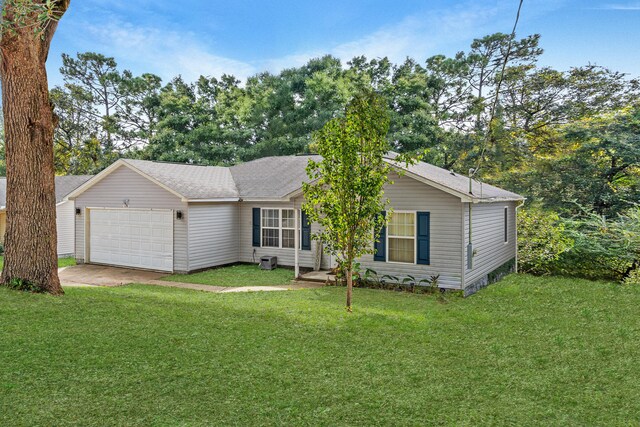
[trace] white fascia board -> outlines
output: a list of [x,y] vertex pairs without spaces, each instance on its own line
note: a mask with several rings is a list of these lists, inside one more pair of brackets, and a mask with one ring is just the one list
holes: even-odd
[[[284,195],[283,198],[289,200],[300,196],[303,195],[303,186],[301,185],[300,187],[293,191],[289,193]],[[317,182],[318,181],[317,179],[312,181],[308,182],[309,184],[313,184]]]
[[497,197],[495,198],[477,198],[473,200],[473,203],[491,203],[510,202],[519,201],[525,203],[523,202],[527,199],[523,197],[518,198],[502,197]]
[[284,199],[289,200],[297,197],[303,195],[303,189],[304,188],[300,187],[299,188],[283,196]]
[[118,160],[102,171],[90,179],[67,195],[66,198],[72,200],[99,182],[121,166],[124,162],[122,160]]
[[243,200],[237,197],[233,197],[235,198],[223,198],[201,199],[183,199],[183,201],[185,201],[189,203],[215,203],[234,202],[238,202]]
[[104,179],[120,167],[124,166],[135,172],[167,191],[181,199],[183,202],[189,200],[179,193],[165,185],[149,175],[141,171],[130,164],[124,159],[120,159],[86,182],[68,195],[65,198],[72,200]]
[[475,198],[467,194],[459,192],[441,184],[418,175],[396,165],[391,165],[396,169],[401,171],[401,174],[428,185],[454,196],[460,198],[462,202],[471,202],[475,200]]
[[280,198],[241,198],[240,201],[243,202],[291,202],[290,198],[284,197]]
[[[392,167],[402,175],[407,176],[418,181],[455,196],[460,198],[462,202],[471,202],[474,198],[468,195],[451,189],[443,185],[413,173],[399,166],[389,163]],[[292,192],[291,192],[284,196],[288,200],[297,197],[303,194],[302,186]]]
[[162,188],[178,197],[182,200],[186,200],[186,197],[162,183],[157,180],[151,176],[141,171],[135,167],[124,160],[123,163],[125,166],[149,180]]

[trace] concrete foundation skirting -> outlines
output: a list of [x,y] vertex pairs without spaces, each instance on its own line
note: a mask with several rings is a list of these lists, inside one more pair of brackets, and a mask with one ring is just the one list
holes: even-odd
[[464,296],[466,297],[474,294],[480,290],[492,284],[497,282],[501,279],[508,274],[515,272],[515,258],[513,258],[469,285],[464,289]]

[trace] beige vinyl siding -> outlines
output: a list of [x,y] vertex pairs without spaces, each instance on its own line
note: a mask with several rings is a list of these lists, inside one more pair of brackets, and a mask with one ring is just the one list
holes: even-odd
[[75,216],[76,238],[76,258],[80,261],[84,261],[85,237],[84,233],[86,208],[92,207],[123,208],[123,201],[129,199],[129,208],[141,208],[181,210],[183,215],[181,220],[176,219],[175,212],[173,216],[174,226],[174,271],[188,271],[188,249],[187,245],[188,223],[189,216],[187,203],[182,202],[180,198],[152,182],[125,166],[121,166],[110,174],[77,197],[74,205],[82,211],[81,216]]
[[[476,254],[473,259],[473,266],[471,270],[467,269],[466,248],[469,240],[468,235],[469,228],[468,203],[464,203],[465,220],[464,224],[465,248],[465,286],[470,285],[487,274],[516,256],[516,225],[515,202],[498,202],[494,203],[478,203],[472,205],[472,241]],[[504,242],[504,207],[508,207],[508,243]]]
[[[58,256],[70,256],[74,254],[75,238],[75,211],[73,201],[67,201],[61,203],[56,206],[56,218],[57,240],[57,252]],[[4,244],[4,236],[6,228],[6,211],[0,212],[0,244]]]
[[389,274],[402,278],[411,275],[418,279],[427,278],[433,275],[440,275],[439,282],[440,287],[461,289],[461,203],[459,198],[408,177],[392,174],[391,178],[394,184],[385,187],[385,196],[389,199],[391,208],[398,211],[419,211],[430,212],[430,265],[397,263],[374,261],[372,255],[366,255],[360,260],[362,271],[369,267],[374,270],[380,275]]
[[189,245],[189,270],[195,270],[237,262],[238,258],[238,204],[202,203],[190,203],[189,208],[188,239]]
[[57,205],[56,210],[57,242],[57,250],[58,256],[68,256],[74,254],[75,240],[75,222],[74,201],[66,201]]
[[[301,199],[297,199],[295,202],[244,202],[239,205],[239,262],[259,262],[261,256],[277,256],[277,261],[279,265],[288,266],[294,266],[294,261],[295,253],[294,249],[288,248],[252,247],[252,208],[267,208],[300,209]],[[299,250],[299,266],[305,268],[313,268],[315,262],[316,246],[316,242],[312,241],[311,246],[311,250]],[[329,266],[329,257],[323,254],[322,263],[323,269]],[[311,231],[313,235],[318,229],[318,224],[312,224]],[[298,223],[299,229],[302,224]]]

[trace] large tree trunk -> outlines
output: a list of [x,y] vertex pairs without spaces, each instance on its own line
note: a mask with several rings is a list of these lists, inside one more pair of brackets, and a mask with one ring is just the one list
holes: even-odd
[[[54,294],[62,294],[57,268],[56,205],[55,196],[53,142],[54,118],[49,98],[47,77],[45,65],[51,40],[57,24],[53,19],[42,23],[43,27],[41,34],[34,34],[34,27],[26,25],[9,29],[4,28],[0,45],[1,62],[0,67],[5,130],[7,179],[7,208],[5,240],[5,257],[1,280],[4,285],[17,279],[36,286],[41,290]],[[4,2],[5,19],[9,22],[13,20],[14,2]],[[56,6],[57,16],[62,16],[70,0],[61,0]],[[31,22],[38,22],[37,12],[33,12]],[[35,0],[31,3],[44,3],[44,0]]]

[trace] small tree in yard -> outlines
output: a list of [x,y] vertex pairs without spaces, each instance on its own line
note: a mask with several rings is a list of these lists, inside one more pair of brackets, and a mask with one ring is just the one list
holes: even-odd
[[57,273],[56,235],[56,216],[54,182],[53,134],[55,120],[50,102],[45,64],[51,42],[59,20],[68,8],[70,0],[5,0],[1,3],[2,15],[0,23],[0,67],[4,121],[7,176],[7,221],[5,239],[6,252],[2,277],[3,284],[25,289],[61,294],[62,290]]
[[317,222],[323,229],[313,237],[324,242],[328,251],[336,257],[346,276],[347,286],[346,310],[351,311],[353,273],[356,268],[355,260],[362,255],[373,252],[373,244],[385,222],[385,218],[380,215],[388,203],[383,197],[383,186],[388,183],[391,167],[383,158],[390,148],[386,138],[389,127],[389,115],[385,102],[373,92],[364,92],[354,97],[346,108],[344,117],[334,118],[314,135],[315,143],[322,160],[318,162],[310,160],[306,171],[312,182],[303,184],[305,200],[303,207],[310,221]]

